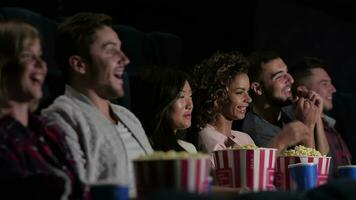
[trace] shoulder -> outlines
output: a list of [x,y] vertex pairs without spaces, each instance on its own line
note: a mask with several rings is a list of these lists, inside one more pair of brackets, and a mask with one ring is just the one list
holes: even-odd
[[243,122],[243,127],[250,126],[256,123],[256,119],[257,121],[259,120],[259,116],[255,113],[251,111],[248,111],[246,115]]
[[211,126],[207,124],[204,128],[200,130],[198,134],[199,134],[199,136],[200,140],[204,141],[209,140],[217,140],[217,139],[219,135],[217,131]]
[[267,121],[257,114],[251,111],[249,112],[248,112],[244,120],[242,128],[243,131],[249,134],[252,134],[249,132],[260,132],[267,128],[268,130],[276,126],[272,124]]
[[16,121],[14,120],[15,119],[9,116],[3,116],[1,117],[0,118],[0,131],[4,131],[6,129],[14,123],[16,123]]
[[1,144],[4,144],[4,142],[9,135],[9,131],[8,130],[7,132],[8,128],[12,127],[11,124],[16,122],[10,117],[6,116],[5,117],[1,117],[0,120],[0,138]]
[[226,136],[225,136],[219,132],[214,129],[214,127],[213,127],[208,124],[199,132],[199,137],[201,141],[201,142],[206,143],[215,143],[224,142],[224,141],[226,138]]
[[223,134],[221,134],[215,130],[212,126],[208,125],[206,127],[199,132],[199,149],[200,149],[204,152],[210,153],[216,150],[225,149],[226,147],[224,144],[224,142],[226,138]]
[[64,133],[61,127],[56,123],[49,118],[45,116],[36,116],[36,119],[40,121],[40,123],[44,130],[46,135],[48,135],[52,138],[50,139],[56,140],[58,141],[63,140],[64,134]]
[[197,153],[197,149],[196,148],[193,144],[183,140],[177,140],[177,143],[185,150],[189,153]]
[[75,104],[73,100],[64,95],[62,95],[55,99],[55,101],[48,107],[43,110],[42,113],[43,114],[46,116],[51,113],[55,112],[68,113],[72,113],[74,110]]
[[80,122],[81,123],[87,124],[87,120],[84,113],[88,111],[88,109],[82,109],[75,104],[72,99],[69,98],[63,95],[63,96],[58,97],[48,108],[42,110],[41,114],[45,119],[48,123],[49,126],[59,126],[68,133],[68,129],[70,129],[75,126],[79,126]]
[[244,120],[244,122],[255,123],[261,121],[263,121],[263,118],[256,113],[252,111],[249,111],[249,113],[248,111]]
[[60,118],[66,121],[84,121],[97,115],[97,110],[90,104],[75,97],[70,96],[65,94],[57,98],[48,108],[44,109],[43,108],[42,114],[47,117],[51,119],[56,118]]
[[255,128],[256,130],[256,121],[259,121],[257,114],[253,113],[255,112],[249,111],[246,115],[243,122],[242,126],[242,130],[246,132],[250,132],[254,130]]
[[199,134],[202,135],[207,134],[211,134],[217,131],[213,128],[213,127],[208,124],[204,127],[204,128],[199,131]]

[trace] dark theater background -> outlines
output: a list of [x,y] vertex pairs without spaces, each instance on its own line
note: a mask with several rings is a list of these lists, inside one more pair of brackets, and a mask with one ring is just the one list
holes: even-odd
[[[298,0],[257,0],[241,1],[221,0],[217,1],[185,0],[146,1],[132,0],[66,0],[28,1],[1,0],[0,5],[0,19],[15,18],[25,19],[40,29],[44,38],[44,57],[47,61],[49,70],[44,88],[45,92],[41,102],[42,108],[50,104],[54,98],[63,93],[64,83],[60,71],[54,60],[54,36],[56,25],[66,17],[82,11],[99,12],[112,16],[121,40],[123,41],[123,49],[132,62],[126,67],[125,90],[125,97],[118,100],[118,103],[130,109],[134,106],[145,101],[135,97],[135,93],[140,93],[140,86],[135,85],[135,74],[138,70],[146,65],[155,64],[171,66],[175,65],[188,72],[203,59],[208,57],[217,51],[228,51],[235,50],[240,51],[247,55],[256,50],[266,49],[278,51],[286,63],[291,66],[304,56],[311,56],[323,59],[328,68],[337,92],[334,96],[334,109],[328,114],[336,119],[336,125],[354,155],[356,151],[353,147],[356,141],[356,13],[356,1],[341,0],[329,2]],[[28,9],[19,13],[12,10],[5,10],[10,7],[16,7]],[[355,156],[352,162],[356,162]]]
[[331,69],[333,78],[338,91],[356,93],[355,68],[356,57],[355,53],[356,47],[356,17],[354,13],[356,3],[343,0],[322,3],[306,1],[272,1],[254,0],[241,2],[225,1],[195,1],[175,0],[165,1],[97,0],[18,1],[2,0],[0,6],[14,6],[26,8],[52,19],[56,19],[82,11],[102,12],[111,15],[117,24],[129,25],[143,32],[160,31],[175,34],[182,39],[182,49],[183,55],[180,61],[185,69],[189,69],[202,59],[217,51],[239,50],[247,54],[256,49],[273,49],[279,51],[290,65],[301,56],[316,56],[324,59]]
[[[65,17],[81,11],[101,12],[108,14],[113,17],[115,23],[124,27],[119,34],[124,43],[124,49],[132,61],[126,70],[130,76],[135,73],[137,68],[146,64],[159,64],[178,65],[183,69],[189,72],[193,66],[216,51],[225,51],[238,50],[247,55],[254,50],[267,49],[275,50],[281,53],[288,66],[292,66],[302,56],[312,56],[322,58],[329,68],[334,85],[338,89],[332,114],[344,128],[345,132],[355,138],[356,120],[356,44],[356,2],[342,0],[330,2],[290,1],[271,0],[229,1],[225,0],[217,1],[169,0],[161,1],[115,0],[73,0],[23,1],[1,0],[0,8],[9,7],[19,7],[28,9],[56,22],[60,21]],[[48,59],[49,71],[50,76],[56,77],[55,61]],[[51,36],[45,35],[49,41],[45,41],[45,53],[51,55]],[[58,90],[58,81],[54,78],[48,78],[52,89]],[[143,48],[148,37],[157,45]],[[49,97],[48,103],[54,100]],[[52,98],[59,94],[51,94]]]
[[293,0],[157,0],[24,0],[0,0],[0,19],[22,19],[34,25],[41,31],[43,38],[43,56],[48,65],[48,72],[44,86],[44,93],[38,111],[52,103],[54,99],[63,93],[64,87],[64,77],[54,59],[54,51],[55,31],[58,23],[66,17],[83,11],[104,13],[110,15],[114,21],[114,30],[118,32],[120,38],[123,42],[123,50],[130,59],[130,63],[126,68],[123,76],[125,95],[122,99],[115,99],[116,103],[126,107],[135,113],[132,105],[147,105],[146,99],[138,98],[136,93],[143,93],[134,74],[146,65],[157,64],[163,66],[178,66],[183,70],[189,73],[196,64],[218,51],[240,51],[247,55],[256,50],[273,50],[279,52],[288,66],[292,66],[304,56],[321,58],[325,62],[337,91],[333,98],[334,104],[333,110],[328,114],[337,120],[336,127],[349,147],[353,156],[353,164],[356,163],[356,52],[356,1],[341,0],[327,1]]

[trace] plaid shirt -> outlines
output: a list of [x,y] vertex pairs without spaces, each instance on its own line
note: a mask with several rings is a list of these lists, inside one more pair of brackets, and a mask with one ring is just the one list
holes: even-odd
[[351,155],[349,150],[347,146],[338,131],[332,126],[323,119],[324,130],[329,144],[330,149],[330,153],[332,157],[332,159],[333,165],[331,170],[335,173],[337,168],[337,166],[343,165],[347,165],[351,164]]
[[23,197],[29,194],[34,195],[38,194],[38,198],[49,198],[45,195],[52,195],[56,192],[61,195],[58,190],[64,191],[65,179],[58,176],[62,174],[70,179],[72,191],[69,199],[83,199],[85,195],[83,191],[83,187],[80,182],[74,167],[75,163],[69,150],[64,141],[64,136],[58,126],[50,125],[46,125],[44,118],[30,115],[28,127],[25,127],[15,119],[9,116],[0,117],[0,182],[2,187],[8,188],[12,191],[19,191],[15,194]]

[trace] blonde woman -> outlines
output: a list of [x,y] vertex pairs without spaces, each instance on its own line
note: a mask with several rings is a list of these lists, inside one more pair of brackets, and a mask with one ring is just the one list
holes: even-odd
[[79,180],[74,168],[74,163],[67,147],[64,142],[63,134],[58,127],[52,124],[47,124],[46,119],[32,114],[42,96],[42,88],[47,72],[47,67],[45,62],[42,58],[42,51],[39,33],[35,28],[28,24],[21,22],[16,22],[8,21],[6,22],[0,22],[0,109],[1,113],[0,120],[0,185],[2,189],[1,198],[9,196],[13,199],[25,199],[29,197],[36,199],[59,199],[69,197],[71,199],[82,199],[83,194]]

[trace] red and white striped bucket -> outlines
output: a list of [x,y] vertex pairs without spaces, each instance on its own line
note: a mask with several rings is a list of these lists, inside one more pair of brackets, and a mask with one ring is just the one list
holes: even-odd
[[239,188],[241,187],[248,188],[252,191],[257,191],[272,190],[276,187],[273,185],[275,169],[275,165],[276,153],[277,149],[267,148],[258,148],[256,149],[231,149],[215,151],[213,154],[215,163],[215,170],[218,184],[221,186],[235,187]]
[[288,167],[289,164],[302,163],[313,163],[317,164],[318,177],[317,182],[317,186],[323,185],[323,184],[327,183],[329,171],[331,157],[321,156],[323,157],[303,156],[281,156],[277,158],[276,167],[275,184],[278,190],[284,191],[288,191],[296,189],[296,186],[292,183],[289,172]]
[[208,192],[209,181],[208,179],[210,171],[210,164],[211,162],[209,156],[205,156],[201,157],[185,159],[177,159],[155,160],[134,160],[134,166],[136,182],[138,198],[142,198],[148,194],[155,191],[164,190],[181,190],[190,192],[201,193]]

